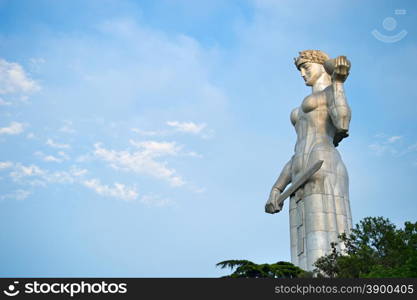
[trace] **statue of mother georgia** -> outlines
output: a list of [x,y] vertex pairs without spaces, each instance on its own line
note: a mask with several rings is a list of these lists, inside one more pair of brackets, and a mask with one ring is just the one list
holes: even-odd
[[[349,75],[350,63],[344,55],[331,60],[327,54],[319,50],[306,50],[299,53],[299,57],[294,59],[296,66],[301,73],[306,85],[312,87],[312,93],[304,98],[300,106],[291,111],[291,121],[295,128],[297,136],[294,154],[290,160],[285,166],[272,188],[269,199],[265,207],[266,213],[275,213],[281,211],[284,199],[290,196],[289,212],[290,220],[291,258],[292,263],[306,270],[313,271],[315,260],[331,251],[330,242],[338,243],[338,235],[344,232],[349,233],[352,226],[348,187],[348,175],[344,164],[336,147],[343,138],[347,137],[351,114],[344,91],[344,82]],[[336,247],[343,248],[343,244],[339,243]],[[293,184],[285,190],[289,183]]]

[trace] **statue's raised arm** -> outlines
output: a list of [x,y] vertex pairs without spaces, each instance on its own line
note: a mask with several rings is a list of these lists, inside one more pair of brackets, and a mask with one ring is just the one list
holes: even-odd
[[327,90],[327,95],[329,112],[332,122],[336,129],[336,131],[333,142],[336,147],[341,140],[349,135],[349,125],[351,118],[351,111],[346,98],[344,90],[344,83],[347,78],[348,77],[351,65],[350,61],[344,56],[340,56],[329,60],[324,63],[324,67],[326,71],[332,77],[332,83]]

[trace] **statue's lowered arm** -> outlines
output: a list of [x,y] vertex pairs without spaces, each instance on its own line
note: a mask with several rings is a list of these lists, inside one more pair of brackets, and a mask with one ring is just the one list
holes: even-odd
[[[283,174],[282,172],[276,183],[273,187],[268,201],[265,207],[265,212],[273,214],[278,212],[282,210],[284,200],[294,194],[297,190],[299,188],[305,184],[311,177],[315,173],[320,169],[324,161],[323,160],[319,160],[305,170],[299,177],[295,179],[291,186],[287,187],[284,192],[278,188],[281,184],[280,179]],[[285,167],[283,171],[285,171]]]
[[282,192],[291,181],[291,171],[292,159],[290,159],[286,164],[280,174],[272,188],[270,194],[269,198],[265,206],[265,212],[270,213],[274,213],[278,212],[282,209],[283,203],[283,202],[279,203],[277,202],[279,197]]

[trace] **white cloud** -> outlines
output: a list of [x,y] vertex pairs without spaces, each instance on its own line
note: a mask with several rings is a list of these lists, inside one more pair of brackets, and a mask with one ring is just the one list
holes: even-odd
[[42,177],[43,181],[44,180],[48,183],[76,183],[83,179],[82,178],[88,171],[85,169],[80,169],[76,166],[72,166],[69,171],[57,171],[53,172],[49,171],[45,171],[45,173]]
[[201,186],[197,186],[192,184],[192,185],[189,186],[189,189],[193,192],[197,194],[201,194],[206,192],[207,190],[206,188]]
[[[41,168],[35,165],[31,165],[27,166],[20,163],[7,162],[0,162],[0,170],[11,168],[10,176],[14,182],[21,184],[33,186],[46,186],[51,183],[60,184],[80,184],[93,190],[98,194],[103,196],[116,198],[128,201],[138,200],[145,204],[150,204],[158,206],[163,206],[169,203],[170,200],[154,195],[145,195],[139,198],[135,187],[129,187],[124,184],[115,182],[111,187],[101,183],[99,179],[94,178],[89,180],[84,179],[84,175],[88,173],[88,170],[73,166],[67,171],[52,171]],[[17,190],[15,192],[1,196],[0,199],[12,199],[22,200],[28,197],[32,193],[24,190]]]
[[60,163],[64,161],[65,160],[69,160],[70,158],[64,151],[60,151],[57,153],[59,157],[52,155],[47,155],[40,151],[33,153],[44,161],[49,162],[53,162]]
[[13,103],[6,101],[0,97],[0,106],[9,106]]
[[0,128],[0,135],[4,134],[11,135],[16,135],[22,133],[24,130],[24,124],[17,122],[11,122],[9,126],[7,127]]
[[404,149],[400,151],[399,156],[404,156],[404,155],[412,153],[417,151],[417,143],[413,143],[415,144],[412,144],[408,146]]
[[405,152],[403,150],[399,148],[399,146],[397,142],[403,138],[403,137],[398,135],[390,136],[386,134],[382,133],[377,133],[374,137],[378,140],[368,146],[378,157],[387,153],[394,155],[401,155]]
[[417,151],[417,143],[415,143],[407,147],[407,150],[410,152]]
[[185,154],[192,157],[201,158],[204,156],[196,152],[192,151],[189,152]]
[[34,154],[39,157],[44,161],[49,162],[54,162],[61,163],[63,160],[52,155],[46,155],[43,153],[39,151],[38,151],[34,153]]
[[88,188],[92,189],[94,191],[98,194],[102,196],[115,198],[127,201],[134,201],[138,200],[142,203],[146,205],[161,206],[166,206],[171,204],[173,202],[169,199],[158,195],[150,194],[144,195],[140,197],[135,187],[129,187],[124,184],[119,183],[115,183],[111,186],[100,183],[102,182],[98,179],[92,179],[88,180],[85,180],[81,183]]
[[371,151],[377,156],[381,156],[389,154],[395,157],[402,157],[409,154],[417,151],[417,143],[412,144],[407,146],[406,144],[406,140],[403,139],[403,136],[397,135],[390,136],[384,133],[380,133],[374,136],[377,140],[373,143],[368,146]]
[[[117,182],[110,186],[101,183],[100,179],[95,178],[87,180],[83,177],[88,173],[88,170],[73,166],[67,171],[52,171],[41,168],[35,165],[26,166],[20,163],[4,162],[0,162],[0,169],[6,169],[11,168],[10,176],[16,183],[34,186],[46,186],[51,183],[60,184],[80,184],[93,190],[98,194],[102,196],[111,197],[129,201],[137,200],[145,204],[149,205],[164,206],[172,202],[171,200],[152,194],[139,197],[136,187],[130,187],[124,184]],[[19,190],[6,195],[0,196],[0,199],[7,199],[11,198],[21,200],[26,198],[32,193],[24,190]]]
[[394,143],[402,138],[402,136],[392,136],[387,139],[387,143]]
[[162,135],[162,132],[156,131],[149,131],[143,130],[136,128],[131,128],[132,131],[141,135],[146,136],[151,136]]
[[66,133],[73,134],[76,132],[74,128],[73,127],[73,122],[68,120],[65,120],[64,122],[63,120],[64,124],[62,127],[60,127],[59,131],[62,132]]
[[43,181],[43,177],[47,174],[44,170],[37,166],[32,164],[33,165],[27,166],[21,164],[21,163],[17,163],[13,165],[13,171],[9,174],[13,181],[15,182],[22,183],[26,183],[30,185],[36,185],[34,186],[43,185],[47,184]]
[[28,139],[35,139],[36,137],[34,133],[28,133],[26,137]]
[[43,176],[42,177],[45,181],[47,183],[74,183],[75,181],[75,179],[72,173],[71,172],[63,171],[57,171],[53,172],[48,172]]
[[84,154],[79,156],[75,158],[75,161],[78,163],[83,163],[93,160],[94,157],[91,154],[87,153],[88,154]]
[[173,121],[169,121],[165,123],[167,124],[167,125],[174,128],[178,131],[187,133],[198,134],[206,127],[206,124],[202,123],[201,124],[197,124],[193,122],[183,122]]
[[139,174],[143,174],[168,181],[173,186],[180,186],[185,184],[184,180],[179,176],[175,170],[166,166],[166,163],[157,161],[154,158],[170,155],[176,155],[181,147],[172,142],[161,142],[149,141],[141,142],[129,141],[134,145],[139,148],[136,152],[108,150],[102,147],[101,144],[95,144],[95,149],[94,154],[99,158],[109,163],[111,167],[127,171],[131,171]]
[[46,143],[46,145],[50,146],[50,147],[63,149],[70,148],[70,145],[66,144],[60,144],[55,142],[51,139],[48,139]]
[[378,156],[380,156],[386,153],[396,154],[397,152],[393,147],[379,143],[374,143],[367,146]]
[[13,165],[13,163],[8,161],[4,162],[0,162],[0,170],[3,169],[11,168]]
[[38,166],[33,164],[28,166],[24,165],[20,163],[16,163],[12,165],[12,170],[9,174],[13,181],[22,184],[27,184],[33,186],[45,186],[51,183],[73,183],[78,182],[83,175],[87,173],[87,169],[80,169],[76,166],[72,166],[69,171],[52,171],[45,169],[43,169]]
[[130,188],[123,184],[119,183],[113,183],[113,187],[106,185],[100,183],[100,180],[96,179],[87,180],[83,181],[83,185],[93,190],[98,194],[103,196],[112,197],[128,201],[132,201],[137,199],[138,195],[137,191],[133,188]]
[[61,159],[67,160],[71,159],[70,158],[68,154],[67,154],[63,151],[58,151],[58,155],[61,157],[63,158]]
[[41,69],[43,64],[45,64],[46,60],[43,58],[33,58],[29,59],[29,67],[32,72],[36,72],[36,73],[40,72]]
[[158,195],[150,194],[146,195],[145,195],[140,198],[140,202],[141,202],[147,205],[162,206],[166,206],[172,204],[172,200],[167,198],[162,197]]
[[32,193],[29,191],[20,189],[15,191],[14,191],[11,193],[6,194],[1,196],[0,197],[1,200],[10,199],[14,199],[20,201],[25,199]]
[[43,157],[43,160],[47,162],[58,162],[58,163],[62,162],[62,160],[51,155],[45,155],[47,156]]
[[17,166],[16,167],[19,171],[17,176],[15,177],[17,177],[36,176],[45,174],[45,171],[35,165],[25,166],[19,163],[15,165]]
[[150,130],[143,130],[139,128],[131,128],[132,131],[140,135],[145,136],[167,136],[179,133],[186,133],[190,134],[197,135],[203,138],[210,138],[214,135],[214,131],[212,129],[208,129],[205,123],[186,122],[172,121],[168,121],[164,123],[170,128],[166,130],[156,130],[158,131]]
[[86,174],[89,171],[86,169],[79,169],[78,167],[74,166],[72,168],[71,166],[70,172],[73,176],[78,177],[80,177]]
[[17,63],[10,63],[3,59],[0,59],[0,94],[27,93],[37,91],[40,89],[39,85],[34,81],[28,77],[22,66]]
[[174,156],[178,154],[182,147],[178,145],[174,142],[167,142],[147,141],[139,142],[131,140],[130,139],[130,143],[143,151],[143,154],[152,157],[157,157],[166,155],[170,155]]

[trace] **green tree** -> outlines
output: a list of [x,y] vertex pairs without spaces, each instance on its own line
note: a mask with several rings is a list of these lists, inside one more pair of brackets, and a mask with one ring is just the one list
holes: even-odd
[[288,278],[305,277],[309,277],[310,273],[306,272],[300,268],[288,262],[280,261],[276,263],[272,264],[256,264],[250,261],[246,260],[228,260],[220,262],[215,265],[223,269],[228,267],[235,270],[232,274],[223,277],[234,278]]
[[383,277],[417,277],[417,223],[406,222],[403,229],[397,229],[396,226],[387,219],[380,217],[367,217],[360,221],[355,227],[349,235],[341,234],[339,238],[347,248],[343,251],[338,250],[335,243],[331,243],[332,252],[326,256],[320,258],[315,262],[316,269],[315,271],[319,276],[349,278],[368,277],[374,278]]

